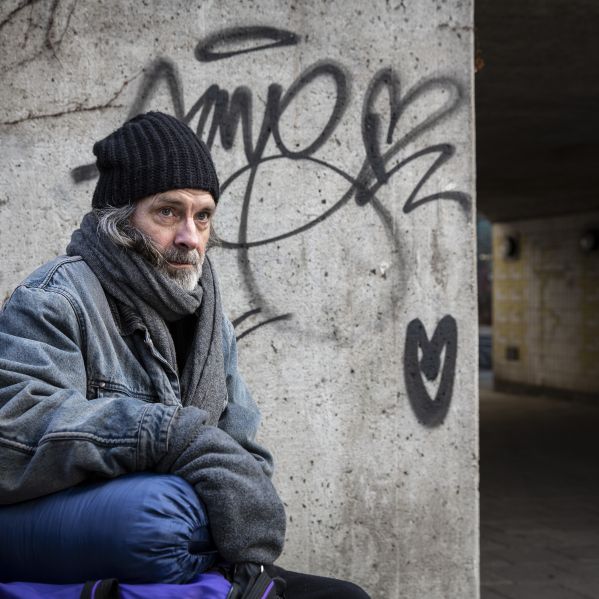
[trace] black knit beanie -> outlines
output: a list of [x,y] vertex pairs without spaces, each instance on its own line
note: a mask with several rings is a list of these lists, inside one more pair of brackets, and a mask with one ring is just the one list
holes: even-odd
[[204,190],[210,193],[216,203],[219,198],[219,184],[215,168],[208,149],[189,127],[174,117],[160,112],[148,112],[131,119],[104,139],[94,144],[93,151],[97,158],[96,164],[100,174],[94,193],[92,203],[93,208],[117,207],[127,205],[141,198],[170,190],[187,188]]

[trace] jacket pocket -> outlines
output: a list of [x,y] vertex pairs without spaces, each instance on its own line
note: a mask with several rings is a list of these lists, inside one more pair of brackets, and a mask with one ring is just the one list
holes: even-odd
[[123,396],[138,399],[150,403],[159,403],[159,397],[155,392],[143,390],[133,390],[128,386],[118,382],[98,379],[88,381],[87,399],[96,399],[106,397]]

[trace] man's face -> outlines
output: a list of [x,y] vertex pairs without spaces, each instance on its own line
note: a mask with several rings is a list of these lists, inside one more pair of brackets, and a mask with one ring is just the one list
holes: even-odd
[[149,237],[162,259],[157,261],[154,256],[150,257],[158,269],[176,281],[186,290],[194,289],[201,274],[206,249],[210,235],[211,223],[216,206],[211,194],[205,191],[192,189],[177,189],[144,198],[136,202],[135,210],[131,218],[131,225]]

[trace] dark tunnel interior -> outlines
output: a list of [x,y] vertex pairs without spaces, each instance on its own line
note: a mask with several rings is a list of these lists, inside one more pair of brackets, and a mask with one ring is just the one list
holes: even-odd
[[481,599],[599,598],[599,275],[599,35],[599,3],[592,0],[477,0],[475,6],[475,90],[477,153],[480,416]]

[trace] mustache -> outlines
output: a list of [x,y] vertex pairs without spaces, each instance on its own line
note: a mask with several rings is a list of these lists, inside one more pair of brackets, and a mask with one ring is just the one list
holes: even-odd
[[166,249],[160,248],[149,235],[134,227],[129,226],[127,232],[132,242],[132,248],[141,254],[154,266],[160,268],[168,267],[168,262],[182,264],[188,264],[199,268],[202,264],[204,259],[204,254],[195,249],[189,250],[173,246]]
[[170,263],[198,266],[203,262],[203,255],[197,250],[186,250],[182,248],[170,247],[161,252],[163,260]]

